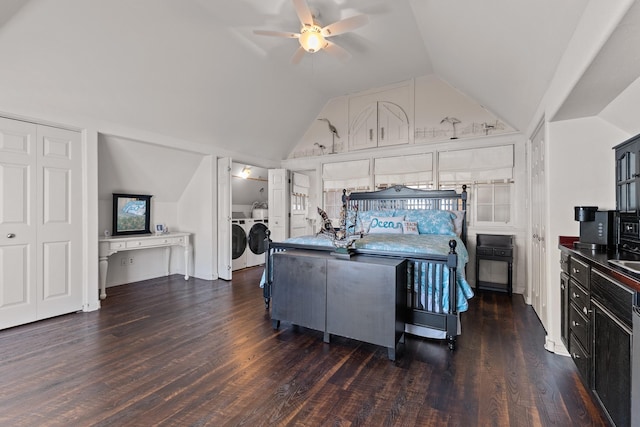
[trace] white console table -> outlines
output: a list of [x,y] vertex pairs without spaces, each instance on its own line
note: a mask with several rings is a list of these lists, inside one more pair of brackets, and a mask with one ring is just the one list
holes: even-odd
[[106,283],[108,267],[108,257],[117,252],[144,249],[165,247],[165,256],[166,276],[169,276],[170,250],[170,246],[179,246],[184,247],[185,267],[185,280],[189,279],[188,271],[189,261],[189,243],[190,233],[176,232],[157,235],[137,235],[122,237],[108,237],[99,239],[99,278],[101,291],[100,295],[100,299],[106,299]]

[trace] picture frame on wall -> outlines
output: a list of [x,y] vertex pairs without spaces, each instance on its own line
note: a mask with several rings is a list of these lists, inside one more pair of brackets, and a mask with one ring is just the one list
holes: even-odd
[[122,235],[151,234],[150,225],[151,201],[151,195],[144,195],[120,193],[113,193],[113,211],[112,232],[113,236]]

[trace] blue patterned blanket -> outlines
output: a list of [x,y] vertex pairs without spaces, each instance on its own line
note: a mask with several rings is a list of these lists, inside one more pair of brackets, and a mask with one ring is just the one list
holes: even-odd
[[[456,282],[458,287],[456,307],[459,312],[467,311],[468,307],[468,301],[474,294],[465,277],[464,270],[469,258],[468,252],[464,244],[457,236],[445,235],[423,234],[419,235],[401,234],[369,234],[355,241],[355,248],[384,252],[405,253],[409,256],[413,254],[418,255],[447,255],[449,251],[449,242],[452,238],[457,241],[456,252],[458,256],[458,264]],[[443,272],[444,289],[441,296],[437,284],[424,282],[433,276],[432,268],[440,269],[431,263],[427,266],[423,263],[413,273],[422,280],[414,280],[414,290],[420,294],[420,302],[423,307],[433,312],[434,301],[442,301],[442,305],[446,311],[449,307],[448,294],[448,284],[449,270],[445,268]],[[287,239],[286,243],[300,244],[332,248],[333,244],[329,238],[321,236],[304,236]],[[264,285],[264,273],[260,284]]]

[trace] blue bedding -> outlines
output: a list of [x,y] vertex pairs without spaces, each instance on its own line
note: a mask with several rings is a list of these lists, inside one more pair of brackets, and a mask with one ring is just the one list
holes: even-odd
[[[456,251],[458,255],[458,264],[456,282],[458,287],[456,307],[459,313],[468,310],[468,301],[474,294],[464,275],[464,267],[469,259],[466,247],[458,237],[446,235],[423,234],[419,235],[401,234],[370,234],[356,240],[354,245],[356,249],[361,249],[411,254],[432,254],[445,255],[449,253],[449,241],[454,238],[457,242]],[[444,290],[440,296],[434,284],[425,283],[425,277],[432,277],[432,268],[440,269],[440,267],[433,264],[426,264],[422,263],[420,272],[416,267],[415,275],[422,273],[419,293],[421,307],[434,312],[433,305],[434,298],[438,302],[441,298],[445,311],[449,309],[448,282],[449,270],[445,268],[443,272]],[[330,248],[334,246],[329,238],[321,236],[304,236],[287,239],[286,243],[320,246]],[[262,287],[264,279],[260,282]]]

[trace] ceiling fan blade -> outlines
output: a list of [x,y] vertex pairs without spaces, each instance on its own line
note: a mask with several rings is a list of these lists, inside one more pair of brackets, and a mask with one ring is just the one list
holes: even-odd
[[299,38],[300,34],[296,33],[286,32],[277,31],[261,30],[253,30],[254,34],[266,36],[284,37],[289,38]]
[[365,25],[369,22],[368,16],[362,14],[360,15],[356,15],[336,22],[328,25],[322,28],[321,32],[324,37],[328,37],[333,36],[344,33]]
[[292,0],[298,16],[302,25],[305,26],[312,26],[314,22],[313,21],[313,17],[310,9],[306,1],[307,0]]
[[351,57],[351,55],[348,51],[336,44],[330,41],[325,40],[327,44],[324,48],[325,51],[335,57],[344,62],[348,61]]
[[296,50],[291,59],[291,63],[295,65],[299,63],[305,54],[306,51],[300,46],[300,47]]

